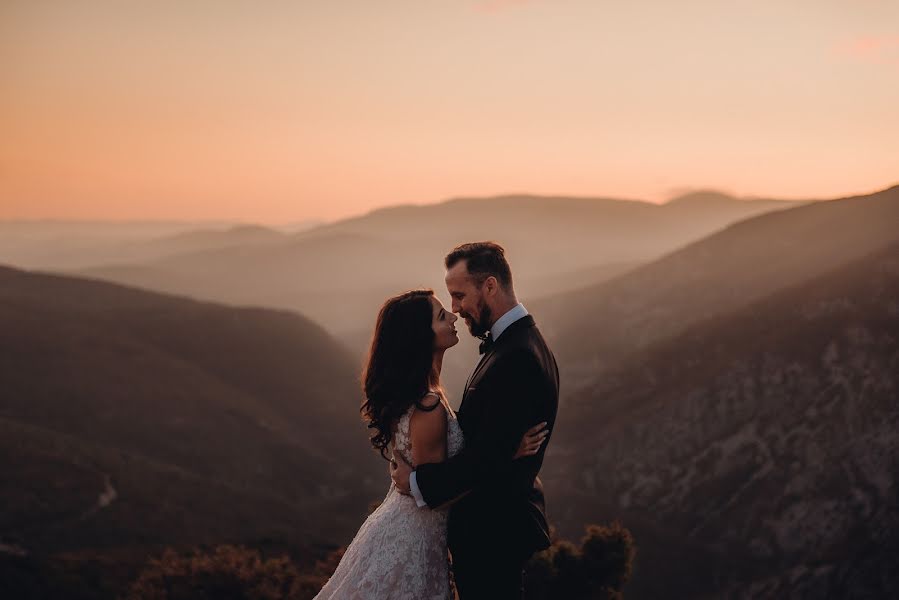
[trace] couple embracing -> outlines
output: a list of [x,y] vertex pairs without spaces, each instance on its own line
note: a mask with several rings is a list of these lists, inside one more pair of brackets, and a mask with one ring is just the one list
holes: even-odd
[[[387,300],[379,313],[363,378],[363,415],[373,433],[371,443],[390,463],[392,483],[384,501],[364,522],[333,575],[316,598],[340,600],[444,600],[453,598],[452,578],[461,600],[521,598],[523,567],[532,554],[550,545],[542,486],[537,476],[557,413],[559,378],[555,359],[531,317],[514,294],[511,272],[502,247],[490,241],[457,246],[445,259],[447,289],[452,299],[452,312],[446,310],[430,290],[411,291]],[[455,312],[465,320],[471,334],[482,339],[480,361],[466,384],[458,413],[453,412],[441,385],[440,374],[445,351],[458,343]]]

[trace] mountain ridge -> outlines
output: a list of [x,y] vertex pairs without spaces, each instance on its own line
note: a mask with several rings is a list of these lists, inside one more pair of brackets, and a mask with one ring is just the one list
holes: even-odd
[[[562,506],[562,531],[575,529],[593,510],[619,515],[638,537],[658,526],[668,533],[668,548],[656,547],[657,560],[677,563],[673,574],[652,564],[633,584],[634,597],[656,598],[665,588],[652,581],[679,585],[703,566],[678,552],[677,539],[714,549],[738,564],[705,567],[720,570],[723,587],[706,587],[703,597],[778,597],[788,593],[846,585],[875,596],[899,589],[889,548],[899,547],[899,539],[886,533],[899,530],[899,515],[892,500],[899,485],[899,411],[894,402],[899,385],[899,242],[731,311],[697,322],[679,334],[655,342],[605,372],[563,405],[556,427],[556,442],[547,455],[545,485],[556,506]],[[812,562],[829,568],[819,572],[800,569]]]
[[[839,265],[887,246],[899,237],[893,224],[899,220],[899,186],[876,194],[825,201],[766,213],[739,221],[626,273],[595,285],[533,303],[532,311],[539,314],[549,337],[563,340],[590,339],[593,346],[561,344],[562,363],[579,364],[581,370],[601,369],[603,363],[675,333],[697,320],[718,312],[726,312],[787,285],[798,283]],[[590,320],[583,322],[577,315],[591,314]]]

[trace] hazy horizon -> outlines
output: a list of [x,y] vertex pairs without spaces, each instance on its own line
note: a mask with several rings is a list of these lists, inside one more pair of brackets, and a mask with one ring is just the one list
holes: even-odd
[[[660,205],[668,203],[690,194],[710,193],[730,196],[739,201],[770,200],[790,202],[817,201],[836,199],[837,195],[817,197],[787,197],[775,194],[768,196],[746,196],[719,189],[698,187],[683,189],[669,196],[657,200],[631,197],[616,197],[606,194],[575,195],[571,194],[533,194],[526,192],[514,192],[497,194],[464,196],[453,196],[429,202],[410,202],[372,206],[356,212],[328,219],[314,216],[304,219],[292,219],[269,221],[263,219],[243,218],[230,219],[213,216],[197,218],[154,217],[108,218],[69,218],[56,216],[36,217],[5,217],[0,214],[0,223],[95,224],[140,224],[216,226],[226,227],[246,225],[257,225],[283,229],[308,228],[337,223],[345,220],[363,217],[380,210],[407,207],[425,207],[438,205],[462,198],[488,199],[516,197],[562,198],[571,199],[608,199],[627,202],[643,202]],[[840,196],[845,197],[859,196],[877,192],[899,185],[899,180],[895,183]]]

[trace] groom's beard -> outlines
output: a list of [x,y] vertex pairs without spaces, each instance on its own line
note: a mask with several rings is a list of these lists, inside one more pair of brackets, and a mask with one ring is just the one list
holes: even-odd
[[467,313],[463,313],[460,315],[464,318],[472,336],[480,338],[484,337],[489,329],[492,313],[489,307],[485,304],[480,307],[480,317],[477,321]]

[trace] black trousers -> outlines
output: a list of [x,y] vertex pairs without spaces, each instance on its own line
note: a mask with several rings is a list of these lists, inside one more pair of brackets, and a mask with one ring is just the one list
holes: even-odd
[[453,574],[460,600],[520,600],[523,596],[523,572],[527,559],[497,550],[491,553],[489,548],[465,549],[458,548],[453,554]]

